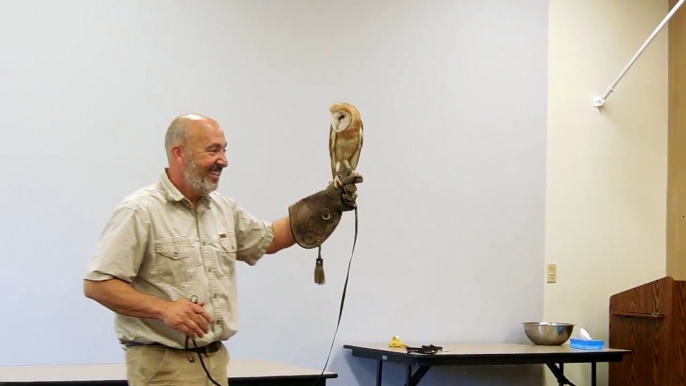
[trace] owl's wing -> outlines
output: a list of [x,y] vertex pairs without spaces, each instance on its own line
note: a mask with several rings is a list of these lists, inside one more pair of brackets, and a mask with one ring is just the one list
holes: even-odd
[[361,122],[358,137],[358,142],[357,147],[353,154],[351,156],[350,160],[350,164],[353,170],[356,170],[363,145],[363,125]]
[[332,178],[336,178],[335,167],[335,162],[336,164],[335,156],[336,134],[336,133],[333,129],[333,125],[330,125],[329,147],[329,148],[331,167]]

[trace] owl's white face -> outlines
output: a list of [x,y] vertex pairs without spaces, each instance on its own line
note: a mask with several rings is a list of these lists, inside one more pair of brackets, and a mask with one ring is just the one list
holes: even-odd
[[332,113],[332,119],[331,124],[335,132],[339,132],[343,131],[348,128],[351,122],[352,118],[348,112],[343,110],[339,110]]

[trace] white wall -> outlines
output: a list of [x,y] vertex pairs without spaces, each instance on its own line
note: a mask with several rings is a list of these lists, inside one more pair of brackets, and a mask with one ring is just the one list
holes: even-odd
[[[261,218],[272,219],[285,215],[288,204],[323,187],[328,180],[328,105],[343,99],[359,106],[368,129],[359,170],[367,179],[360,188],[360,232],[345,312],[330,368],[341,373],[336,385],[370,384],[374,365],[351,357],[340,348],[343,343],[386,342],[395,334],[411,344],[439,344],[450,341],[524,341],[520,322],[543,318],[544,220],[548,1],[543,0],[347,2],[279,1],[201,2],[73,0],[41,3],[5,2],[0,17],[0,109],[4,129],[0,235],[4,247],[0,290],[5,296],[0,327],[5,332],[0,364],[88,363],[122,361],[123,353],[116,343],[110,313],[82,296],[81,278],[103,226],[114,206],[127,194],[156,180],[164,167],[163,137],[167,125],[175,115],[194,110],[214,117],[227,128],[230,167],[219,189]],[[322,367],[333,335],[353,234],[351,213],[323,249],[329,282],[322,288],[311,282],[316,252],[294,248],[239,271],[241,332],[227,344],[234,358],[254,357],[317,368]],[[454,371],[471,384],[536,384],[541,368],[511,367],[503,369],[462,369]],[[401,367],[387,366],[388,381],[397,382],[404,373]],[[431,370],[423,385],[440,384],[442,370]],[[662,134],[659,126],[649,139]]]
[[[609,297],[613,294],[665,275],[665,227],[667,159],[667,87],[668,61],[666,28],[653,42],[623,79],[600,112],[592,106],[594,95],[603,93],[667,13],[667,0],[634,0],[621,2],[606,0],[550,0],[550,7],[547,190],[546,219],[546,262],[558,264],[558,282],[545,287],[545,319],[576,323],[587,330],[595,337],[608,340]],[[565,371],[577,386],[589,385],[590,365],[566,365]],[[606,385],[607,365],[599,365],[599,385]],[[548,375],[548,385],[557,385]]]

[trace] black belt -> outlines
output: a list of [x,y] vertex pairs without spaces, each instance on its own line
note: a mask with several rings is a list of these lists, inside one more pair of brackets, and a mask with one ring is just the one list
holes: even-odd
[[209,354],[217,352],[220,348],[222,343],[217,341],[214,341],[205,346],[197,347],[190,347],[183,349],[174,348],[164,345],[158,343],[154,343],[146,344],[131,341],[125,343],[125,347],[151,346],[161,347],[170,349],[174,350],[187,351],[198,353],[202,353]]

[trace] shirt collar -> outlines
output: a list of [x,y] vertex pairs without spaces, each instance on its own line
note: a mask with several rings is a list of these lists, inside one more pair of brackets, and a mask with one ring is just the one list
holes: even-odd
[[160,177],[160,186],[161,190],[165,197],[169,201],[181,201],[185,198],[181,192],[174,185],[169,178],[167,172],[169,170],[165,168],[162,173]]
[[[165,168],[161,174],[160,179],[160,187],[163,194],[168,201],[176,202],[183,201],[188,201],[185,196],[181,193],[171,181],[167,173],[169,169]],[[209,206],[211,201],[209,195],[203,195],[198,201],[203,204]]]

